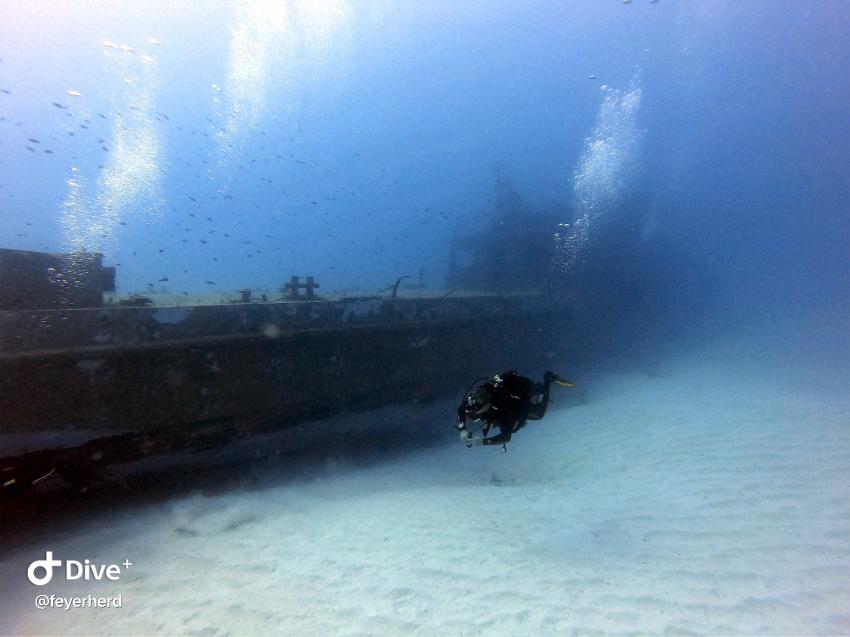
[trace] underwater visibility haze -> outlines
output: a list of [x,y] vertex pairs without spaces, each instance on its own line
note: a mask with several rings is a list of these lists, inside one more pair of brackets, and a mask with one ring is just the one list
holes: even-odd
[[[314,277],[322,299],[428,298],[479,304],[488,318],[474,329],[452,314],[446,352],[424,337],[404,347],[419,371],[402,371],[382,340],[332,381],[353,384],[367,357],[371,389],[355,400],[325,387],[310,448],[285,461],[268,459],[273,445],[290,446],[311,427],[303,422],[247,453],[138,482],[123,476],[105,490],[0,502],[0,634],[374,635],[773,634],[840,635],[850,629],[850,1],[695,0],[449,1],[255,0],[209,1],[8,0],[0,9],[0,249],[76,255],[99,253],[116,278],[104,307],[235,305],[244,289],[270,303],[285,297],[290,276]],[[459,443],[454,412],[470,382],[499,373],[474,351],[508,357],[514,324],[504,319],[504,304],[534,293],[556,308],[554,323],[529,331],[543,343],[503,362],[536,381],[549,369],[575,382],[576,388],[553,386],[546,417],[517,431],[507,448]],[[49,550],[63,559],[122,566],[118,580],[77,578],[35,587],[26,569]],[[38,449],[38,437],[5,420],[0,432],[0,458]],[[35,608],[41,593],[67,598],[122,596],[120,607]],[[262,361],[243,352],[245,411]],[[445,394],[408,378],[435,378],[434,389],[462,368],[470,377]],[[129,390],[96,363],[83,370],[119,394]],[[150,380],[152,395],[173,381],[176,363]],[[20,354],[0,333],[0,358],[17,361]],[[5,398],[28,414],[36,393]],[[287,390],[298,395],[301,372],[287,376]],[[427,422],[410,419],[399,405],[413,406]],[[20,320],[0,307],[0,326]],[[12,278],[0,268],[0,289]]]

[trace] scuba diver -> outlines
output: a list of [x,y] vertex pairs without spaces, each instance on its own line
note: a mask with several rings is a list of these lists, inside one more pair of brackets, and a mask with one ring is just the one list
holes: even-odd
[[[546,372],[542,383],[535,383],[513,370],[495,376],[491,379],[479,378],[468,388],[457,410],[457,425],[461,438],[468,447],[479,444],[488,445],[502,445],[503,451],[507,451],[506,444],[517,431],[526,425],[527,420],[539,420],[543,418],[548,407],[550,386],[552,382],[565,387],[575,387],[574,383],[564,379],[550,371]],[[486,437],[494,425],[499,427],[500,433],[491,437]],[[467,421],[484,423],[471,431],[467,426]],[[482,436],[475,435],[481,430]]]

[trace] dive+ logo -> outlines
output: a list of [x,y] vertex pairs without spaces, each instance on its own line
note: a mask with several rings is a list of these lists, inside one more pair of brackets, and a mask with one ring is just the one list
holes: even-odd
[[[121,565],[127,570],[133,563],[126,559],[120,564],[99,565],[91,562],[88,558],[82,562],[75,560],[66,560],[64,572],[66,581],[77,580],[101,580],[105,579],[116,581],[120,579]],[[46,551],[45,559],[32,561],[27,570],[27,576],[32,585],[43,586],[49,583],[53,579],[54,569],[62,566],[62,560],[53,559],[53,551]]]

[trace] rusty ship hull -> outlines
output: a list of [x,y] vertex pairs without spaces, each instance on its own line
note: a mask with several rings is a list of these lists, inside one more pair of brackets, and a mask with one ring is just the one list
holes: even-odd
[[0,427],[4,433],[74,428],[147,431],[224,420],[283,423],[397,402],[429,400],[457,391],[471,373],[484,373],[525,362],[539,367],[554,346],[549,327],[553,308],[536,295],[400,299],[364,298],[318,301],[162,307],[126,307],[0,312]]
[[[390,407],[399,426],[412,417],[448,432],[459,395],[472,379],[514,367],[540,373],[565,345],[558,330],[563,310],[544,295],[399,290],[400,279],[386,296],[323,298],[313,296],[314,281],[308,277],[307,299],[300,296],[298,278],[292,278],[289,300],[251,299],[247,290],[237,299],[226,297],[178,300],[167,295],[121,298],[109,295],[115,273],[101,265],[100,255],[52,255],[0,250],[0,467],[4,494],[56,474],[84,486],[105,468],[175,454],[222,448],[233,442],[290,431],[283,446],[293,449],[318,431],[318,420],[331,425],[330,436],[346,418],[354,423],[346,435],[350,447],[363,443],[369,420],[348,417]],[[423,405],[441,405],[424,416]]]
[[[114,466],[137,466],[156,459],[226,448],[236,441],[263,441],[263,435],[290,432],[276,451],[293,451],[310,438],[345,435],[348,449],[368,445],[372,419],[351,417],[378,408],[392,408],[391,426],[408,429],[408,436],[425,436],[428,428],[449,432],[458,395],[471,379],[509,368],[542,369],[558,350],[557,324],[560,313],[540,295],[480,296],[448,298],[373,298],[184,306],[81,308],[0,312],[0,466],[4,478],[1,496],[14,496],[48,477],[61,477],[72,486],[86,490]],[[26,439],[49,432],[48,442],[11,453],[3,439]],[[75,445],[59,444],[57,433],[77,435]],[[317,423],[324,418],[326,429],[320,435]],[[343,435],[341,422],[353,422]]]

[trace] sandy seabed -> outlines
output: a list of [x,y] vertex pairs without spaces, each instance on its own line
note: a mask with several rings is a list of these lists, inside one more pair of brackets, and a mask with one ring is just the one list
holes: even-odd
[[[197,495],[96,516],[47,546],[32,546],[0,560],[0,634],[341,635],[850,634],[850,393],[847,376],[829,369],[789,367],[774,359],[741,366],[707,346],[703,351],[631,372],[600,373],[576,390],[557,389],[555,412],[517,434],[506,455],[493,448],[467,449],[458,443],[372,463],[367,469],[336,466],[282,482],[270,479],[264,488],[212,496]],[[55,582],[38,590],[25,581],[26,565],[48,549],[63,558],[113,563],[129,559],[134,563],[117,582]],[[32,599],[41,592],[68,595],[123,595],[121,609],[35,610]]]

